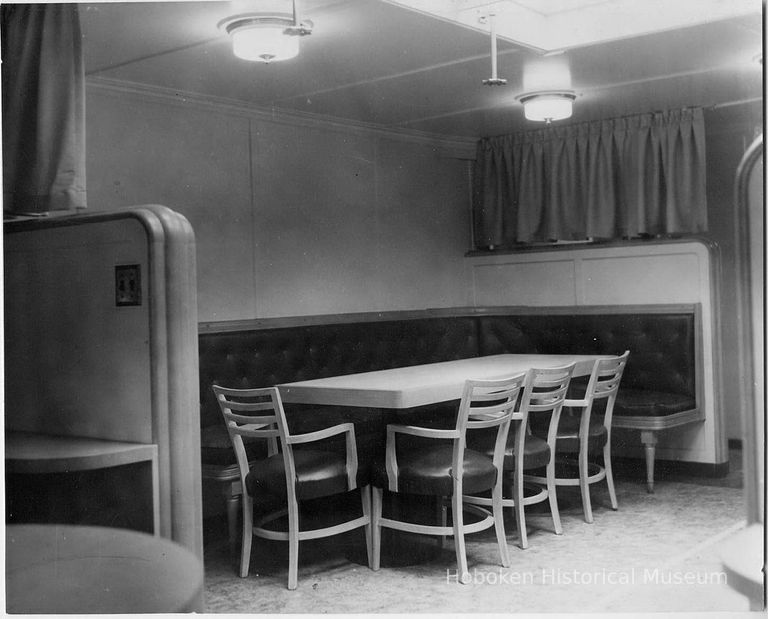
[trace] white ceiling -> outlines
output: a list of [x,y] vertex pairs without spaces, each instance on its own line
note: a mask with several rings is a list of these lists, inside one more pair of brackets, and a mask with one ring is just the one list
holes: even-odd
[[[763,20],[761,0],[750,0],[752,12],[692,26],[578,46],[551,56],[503,38],[498,41],[498,73],[507,80],[506,86],[483,86],[482,81],[491,75],[489,33],[381,0],[296,0],[301,17],[314,21],[313,34],[302,38],[300,55],[296,59],[264,65],[234,58],[227,35],[216,29],[217,22],[251,4],[242,2],[192,2],[86,3],[79,5],[88,80],[127,83],[263,109],[274,109],[396,129],[408,129],[449,136],[474,138],[540,127],[524,120],[520,104],[514,100],[531,83],[532,67],[538,65],[536,76],[546,75],[547,64],[569,75],[569,87],[577,92],[573,116],[568,123],[683,106],[712,106],[762,99],[762,64],[754,60],[762,51]],[[573,25],[578,30],[576,15],[610,4],[615,10],[600,18],[603,32],[614,18],[621,22],[632,17],[619,9],[628,0],[575,0],[587,5],[574,10]],[[466,0],[429,0],[433,5],[466,4]],[[543,8],[566,0],[538,0]],[[648,0],[631,0],[636,5],[647,5]],[[518,0],[514,3],[531,5],[530,0]],[[680,0],[662,0],[670,6]]]
[[385,0],[391,3],[485,32],[489,32],[492,21],[498,36],[543,54],[609,41],[692,26],[755,13],[756,0],[498,0]]

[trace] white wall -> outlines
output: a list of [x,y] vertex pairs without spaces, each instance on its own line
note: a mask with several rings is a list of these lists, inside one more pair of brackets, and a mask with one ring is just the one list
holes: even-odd
[[87,146],[89,210],[101,210],[151,202],[162,204],[186,216],[195,230],[198,256],[198,310],[200,322],[327,313],[465,306],[464,257],[470,243],[468,158],[475,152],[472,143],[449,143],[418,134],[375,131],[370,128],[264,115],[258,111],[201,101],[180,101],[161,92],[142,92],[90,83],[87,90]]
[[[164,204],[185,215],[194,226],[197,242],[199,320],[208,321],[329,313],[459,306],[473,304],[473,287],[466,284],[465,269],[480,277],[492,277],[492,268],[478,273],[463,256],[470,247],[468,160],[475,156],[472,142],[436,140],[420,134],[377,130],[327,121],[271,114],[218,101],[184,99],[160,89],[145,90],[92,79],[87,84],[87,147],[89,210],[110,209],[149,202]],[[743,134],[762,113],[737,107],[707,112],[709,238],[721,249],[724,398],[729,402],[738,398],[736,367],[733,256],[733,177],[743,149]],[[516,267],[515,292],[516,303],[567,304],[579,294],[597,294],[596,282],[588,292],[573,290],[564,296],[562,286],[573,286],[572,265],[544,271],[551,285],[538,287],[541,266],[534,260]],[[653,284],[667,283],[681,296],[690,283],[675,267]],[[726,411],[728,438],[741,438],[740,416],[736,411]],[[489,291],[474,303],[509,303]],[[626,277],[643,277],[644,268]]]

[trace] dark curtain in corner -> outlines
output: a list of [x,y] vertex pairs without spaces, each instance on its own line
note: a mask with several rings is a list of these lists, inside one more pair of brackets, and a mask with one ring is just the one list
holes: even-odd
[[85,116],[84,75],[79,18],[76,4],[37,4],[7,5],[0,7],[0,20],[2,31],[3,179],[4,210],[17,213],[71,210],[86,207],[85,172]]
[[557,240],[607,239],[651,235],[698,233],[707,230],[704,127],[703,110],[696,108],[669,111],[539,130],[484,139],[479,142],[474,172],[473,207],[475,246],[480,248]]

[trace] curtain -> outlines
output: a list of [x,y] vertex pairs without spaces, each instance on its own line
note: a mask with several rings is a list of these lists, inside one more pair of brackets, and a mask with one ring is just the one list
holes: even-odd
[[699,233],[707,230],[704,127],[703,110],[697,108],[662,112],[551,128],[479,140],[474,170],[473,207],[475,246],[479,248],[558,240],[606,239],[652,235]]
[[41,212],[78,209],[86,207],[85,174],[85,116],[84,75],[79,18],[76,4],[6,4],[1,7],[2,65],[3,195],[5,212]]

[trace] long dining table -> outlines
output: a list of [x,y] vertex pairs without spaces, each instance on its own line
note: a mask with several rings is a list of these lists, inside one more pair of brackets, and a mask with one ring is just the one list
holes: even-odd
[[[590,374],[599,355],[551,354],[500,354],[388,369],[279,384],[277,386],[284,403],[349,407],[365,411],[380,431],[378,437],[357,446],[361,464],[375,459],[384,445],[386,424],[390,422],[403,423],[405,418],[398,418],[399,414],[409,409],[419,411],[421,407],[460,400],[467,379],[499,379],[537,368],[558,367],[575,363],[574,376],[582,376]],[[389,541],[383,545],[382,565],[393,567],[421,563],[433,557],[437,547],[409,539],[398,539],[399,532],[385,529]],[[400,494],[395,500],[385,492],[385,503],[393,509],[424,510],[428,513],[434,513],[436,508],[423,497],[406,497]],[[352,558],[361,564],[366,564],[362,557]]]
[[277,385],[283,401],[289,403],[394,409],[404,409],[460,399],[466,379],[499,379],[535,368],[556,367],[575,363],[574,376],[589,375],[596,361],[606,355],[549,354],[501,354],[343,375],[281,384]]

